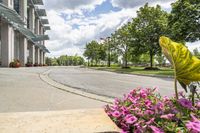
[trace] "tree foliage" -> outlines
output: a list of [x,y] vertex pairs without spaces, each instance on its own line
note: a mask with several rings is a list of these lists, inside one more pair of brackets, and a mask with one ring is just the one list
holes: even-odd
[[161,52],[158,41],[160,36],[162,35],[166,35],[167,33],[168,16],[167,12],[163,11],[159,5],[158,5],[155,7],[149,7],[148,4],[145,4],[145,6],[140,8],[138,12],[137,13],[137,17],[133,19],[132,26],[132,31],[133,37],[135,34],[135,41],[138,43],[132,43],[134,44],[133,47],[140,53],[148,53],[150,57],[150,62],[152,68],[153,66],[153,58],[156,54],[160,54]]
[[169,25],[171,30],[170,34],[171,38],[177,41],[186,42],[193,42],[197,40],[200,40],[200,0],[177,0],[176,2],[172,4],[172,10],[169,19]]
[[84,55],[88,60],[89,63],[89,60],[92,66],[95,65],[93,64],[95,60],[95,64],[96,66],[101,60],[105,60],[106,58],[106,52],[105,48],[106,49],[105,45],[101,44],[100,44],[96,41],[92,40],[94,41],[89,42],[91,43],[86,44],[86,49],[85,47]]
[[122,67],[127,68],[128,66],[128,60],[130,53],[131,49],[130,44],[130,37],[131,39],[129,28],[130,25],[126,24],[128,25],[125,25],[115,32],[115,34],[112,34],[111,39],[112,41],[113,39],[113,44],[112,46],[117,52],[119,56],[123,56],[122,57],[123,64]]
[[[146,4],[137,11],[137,16],[131,21],[124,25],[120,27],[109,37],[101,44],[94,40],[87,44],[85,49],[84,56],[87,58],[91,65],[96,65],[103,61],[104,62],[108,61],[108,64],[118,61],[120,59],[122,59],[122,67],[128,67],[129,62],[140,64],[148,65],[152,68],[155,61],[161,65],[165,64],[165,59],[161,53],[161,49],[159,45],[159,41],[160,36],[167,36],[178,42],[191,42],[195,41],[200,40],[200,0],[178,0],[172,4],[172,9],[171,13],[167,13],[167,12],[161,9],[159,5],[152,7]],[[115,59],[112,58],[115,57]],[[149,61],[149,63],[146,62]]]
[[63,55],[57,58],[51,58],[47,57],[46,60],[46,64],[49,66],[77,66],[84,65],[84,61],[85,62],[83,58],[84,57],[77,56],[79,55],[71,56]]

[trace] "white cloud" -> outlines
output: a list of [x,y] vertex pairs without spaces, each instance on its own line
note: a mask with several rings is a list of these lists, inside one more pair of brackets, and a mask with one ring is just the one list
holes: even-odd
[[198,48],[200,51],[200,41],[195,41],[197,42],[189,43],[185,44],[187,45],[190,51],[192,51],[196,48]]
[[[83,53],[84,49],[86,43],[94,39],[99,39],[102,37],[107,37],[119,27],[128,21],[132,18],[136,16],[136,12],[139,7],[138,5],[144,4],[146,0],[143,0],[136,2],[136,0],[111,0],[113,5],[117,6],[123,9],[119,10],[121,11],[113,12],[112,11],[94,16],[89,16],[89,17],[84,14],[86,11],[89,12],[93,10],[98,5],[99,5],[106,0],[49,0],[45,0],[45,6],[47,9],[47,13],[51,28],[51,31],[46,32],[49,34],[51,40],[47,41],[46,44],[47,48],[50,50],[51,54],[48,55],[52,57],[57,56],[63,55],[61,54],[75,55],[76,53],[80,55]],[[162,7],[167,9],[170,8],[170,0],[165,0],[165,3],[162,3],[161,0],[157,0]],[[149,0],[154,2],[155,5],[155,0]]]
[[61,50],[57,51],[51,51],[51,53],[46,55],[49,57],[58,57],[62,55],[75,55],[76,54],[81,55],[83,51],[84,50],[78,47],[72,47],[70,48],[65,48]]
[[71,14],[75,13],[82,14],[83,11],[86,10],[91,10],[96,9],[94,8],[98,5],[100,5],[106,0],[44,0],[45,6],[47,10],[52,10],[61,11],[66,13]]
[[126,8],[133,8],[135,7],[144,5],[145,3],[149,3],[158,4],[156,3],[162,4],[163,2],[163,4],[175,1],[176,0],[111,0],[111,1],[113,5],[113,6],[117,7]]
[[[77,52],[77,48],[78,46],[81,50],[85,45],[86,43],[94,39],[98,39],[101,37],[105,37],[109,35],[120,25],[125,21],[129,20],[131,18],[136,16],[136,10],[138,9],[124,9],[118,12],[111,12],[106,14],[102,14],[98,16],[94,17],[81,18],[73,18],[67,21],[57,13],[57,11],[52,10],[48,12],[49,18],[50,25],[52,30],[48,32],[49,36],[50,36],[51,40],[46,42],[46,45],[52,53],[50,53],[54,56],[58,56],[58,53],[62,54],[65,49],[66,51],[65,53],[66,55],[68,50],[69,54],[73,54],[73,50],[75,55],[77,53],[82,54],[83,50],[79,52]],[[73,29],[73,25],[79,25],[78,28]],[[70,50],[67,49],[69,48]]]

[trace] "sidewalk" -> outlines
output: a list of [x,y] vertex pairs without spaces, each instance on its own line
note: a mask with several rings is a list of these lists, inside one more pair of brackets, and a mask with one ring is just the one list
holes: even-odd
[[22,68],[16,69],[4,68],[0,68],[0,113],[17,112],[21,112],[44,111],[56,111],[63,110],[84,109],[101,108],[105,105],[108,103],[106,103],[91,99],[63,91],[51,86],[44,82],[40,79],[39,74],[48,70],[48,66],[43,68]]
[[9,114],[6,113],[0,114],[0,132],[3,133],[96,133],[94,132],[102,133],[106,132],[107,133],[117,133],[120,131],[117,127],[106,114],[103,109],[92,109],[90,110],[73,110],[54,112],[46,112],[24,113],[13,113]]

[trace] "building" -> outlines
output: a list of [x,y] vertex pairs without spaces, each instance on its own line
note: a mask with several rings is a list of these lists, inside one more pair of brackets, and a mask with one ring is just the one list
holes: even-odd
[[48,19],[44,18],[46,17],[46,10],[44,9],[40,9],[39,6],[43,4],[43,0],[0,0],[0,56],[0,65],[3,67],[9,67],[10,62],[14,61],[14,59],[18,59],[23,67],[24,66],[25,66],[27,62],[34,64],[45,64],[45,54],[49,52],[47,48],[45,46],[45,40],[49,40],[49,39],[48,35],[45,35],[45,31],[50,30],[50,26],[46,25],[49,24]]

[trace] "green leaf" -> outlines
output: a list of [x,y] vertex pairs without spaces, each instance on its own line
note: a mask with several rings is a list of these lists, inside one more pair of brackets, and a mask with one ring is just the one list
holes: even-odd
[[180,43],[173,42],[172,40],[166,37],[162,36],[161,38],[160,36],[160,45],[162,48],[163,53],[173,66],[175,70],[175,78],[181,83],[185,85],[189,85],[191,82],[196,81],[200,81],[200,61],[197,57],[193,56],[189,50],[188,51],[187,47]]

